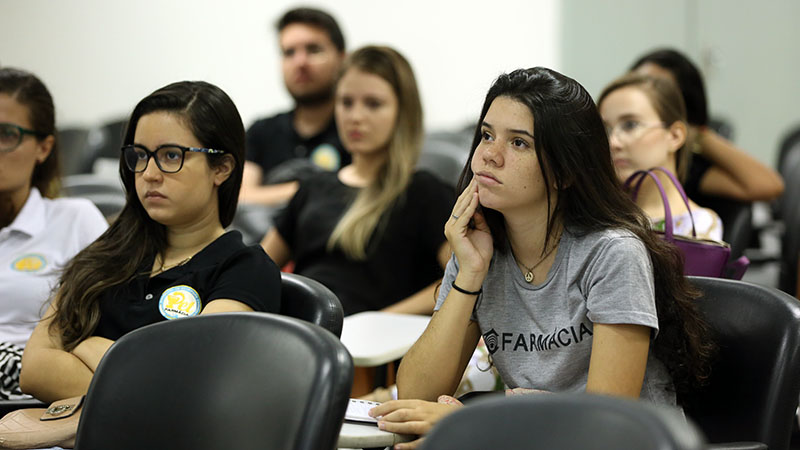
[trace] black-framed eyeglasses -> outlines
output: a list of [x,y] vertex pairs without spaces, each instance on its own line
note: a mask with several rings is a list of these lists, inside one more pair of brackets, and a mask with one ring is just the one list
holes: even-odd
[[162,145],[151,151],[141,144],[126,145],[121,148],[127,168],[136,174],[145,171],[151,157],[154,157],[156,164],[161,171],[167,173],[175,173],[181,170],[183,165],[186,152],[197,152],[211,154],[220,154],[227,153],[223,150],[219,150],[207,148],[187,147],[174,144],[168,144]]
[[24,128],[15,124],[9,123],[0,123],[0,153],[10,152],[16,149],[21,143],[25,135],[32,135],[41,138],[46,137],[47,133],[37,131]]

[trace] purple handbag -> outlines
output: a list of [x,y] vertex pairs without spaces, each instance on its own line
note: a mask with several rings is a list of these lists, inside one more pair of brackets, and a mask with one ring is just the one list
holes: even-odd
[[[684,275],[726,278],[726,269],[731,251],[728,243],[706,239],[698,239],[694,222],[689,205],[688,199],[681,185],[672,173],[660,166],[646,171],[642,170],[636,172],[625,181],[624,188],[627,190],[631,184],[636,182],[630,194],[635,202],[641,185],[647,176],[654,180],[659,190],[664,205],[665,215],[665,232],[655,231],[663,236],[664,240],[677,246],[684,255]],[[663,185],[654,172],[657,170],[667,175],[678,190],[689,212],[692,223],[692,236],[674,236],[672,214]],[[734,272],[733,277],[739,279],[744,272],[742,269],[741,274]]]

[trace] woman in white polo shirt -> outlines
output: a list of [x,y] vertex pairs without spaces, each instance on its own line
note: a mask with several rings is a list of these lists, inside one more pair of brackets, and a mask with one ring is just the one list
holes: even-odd
[[97,238],[107,228],[107,223],[97,208],[86,199],[54,199],[58,189],[58,150],[52,97],[42,82],[36,76],[21,70],[4,68],[0,70],[0,400],[23,398],[18,385],[22,349],[46,307],[60,270],[75,254]]

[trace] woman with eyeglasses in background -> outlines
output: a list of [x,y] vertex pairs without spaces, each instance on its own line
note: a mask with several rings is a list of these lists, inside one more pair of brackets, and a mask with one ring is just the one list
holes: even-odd
[[98,363],[113,342],[128,332],[155,322],[210,313],[232,311],[253,311],[278,312],[280,303],[280,275],[277,267],[258,246],[245,247],[238,231],[225,232],[236,211],[244,158],[244,130],[239,113],[230,98],[216,86],[202,82],[178,82],[159,89],[142,100],[133,111],[125,134],[120,163],[120,173],[127,197],[126,207],[101,237],[75,257],[64,272],[52,305],[34,331],[23,357],[22,390],[44,401],[52,401],[85,394]]
[[686,107],[688,128],[692,131],[687,141],[691,152],[689,167],[684,184],[687,193],[691,198],[697,195],[718,196],[748,202],[773,200],[780,196],[784,189],[783,181],[778,173],[760,162],[717,133],[709,126],[710,120],[704,82],[699,69],[683,54],[673,49],[657,49],[642,56],[633,64],[630,70],[635,73],[668,79],[677,85]]
[[46,86],[34,75],[25,71],[11,68],[1,68],[0,73],[0,401],[25,398],[19,387],[20,364],[24,346],[44,310],[58,279],[59,271],[75,254],[97,238],[108,227],[105,219],[92,203],[84,199],[58,199],[59,156],[53,100]]
[[[635,74],[628,74],[611,83],[601,94],[598,101],[598,109],[607,128],[612,157],[619,180],[623,182],[636,171],[662,167],[684,181],[688,167],[689,150],[686,144],[689,139],[689,128],[686,121],[686,109],[679,90],[673,82],[667,79]],[[691,217],[676,186],[662,172],[656,172],[664,187],[673,217],[672,227],[675,234],[691,236],[693,223],[698,237],[722,241],[722,221],[713,210],[701,207],[690,200]],[[642,183],[636,202],[653,221],[654,229],[665,231],[664,204],[654,181],[648,178]]]

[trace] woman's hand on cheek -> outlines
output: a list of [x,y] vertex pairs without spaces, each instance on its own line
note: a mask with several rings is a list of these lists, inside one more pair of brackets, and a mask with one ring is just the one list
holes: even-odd
[[[488,271],[489,263],[493,253],[493,241],[488,225],[482,213],[478,210],[479,204],[479,196],[477,183],[474,178],[458,198],[454,206],[451,216],[445,225],[445,234],[458,260],[460,272],[478,276],[482,279]],[[474,223],[470,228],[470,221]]]
[[[460,406],[452,404],[435,403],[421,400],[392,400],[384,403],[372,409],[370,415],[379,419],[378,426],[382,430],[399,434],[418,435],[424,436],[437,423],[444,417],[457,410]],[[413,441],[396,445],[394,449],[414,449],[418,447],[424,438],[420,438]]]

